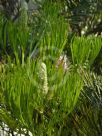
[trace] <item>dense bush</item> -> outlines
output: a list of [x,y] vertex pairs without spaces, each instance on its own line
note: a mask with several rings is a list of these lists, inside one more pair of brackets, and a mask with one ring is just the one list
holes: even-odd
[[[58,3],[54,1],[45,1],[38,3],[43,6],[38,10],[32,13],[33,15],[28,16],[26,7],[21,10],[21,15],[19,16],[17,21],[12,21],[11,19],[7,19],[5,24],[5,15],[3,14],[0,15],[0,36],[0,103],[0,125],[5,131],[5,124],[10,129],[10,133],[14,136],[14,133],[27,135],[50,136],[61,136],[65,135],[66,136],[70,135],[75,136],[88,135],[92,136],[101,135],[102,125],[102,114],[101,116],[102,108],[102,76],[97,74],[92,71],[94,66],[94,62],[101,50],[102,46],[102,40],[100,36],[96,37],[94,35],[86,36],[79,36],[74,35],[70,36],[70,22],[68,22],[61,13],[63,8],[63,3]],[[71,4],[75,6],[74,0]],[[73,34],[76,31],[72,31]]]

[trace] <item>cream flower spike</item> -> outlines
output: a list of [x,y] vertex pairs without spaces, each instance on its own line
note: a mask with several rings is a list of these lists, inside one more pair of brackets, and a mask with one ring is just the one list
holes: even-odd
[[40,71],[40,77],[42,81],[43,79],[43,93],[46,94],[48,93],[48,84],[47,75],[47,71],[46,64],[42,62],[41,64]]

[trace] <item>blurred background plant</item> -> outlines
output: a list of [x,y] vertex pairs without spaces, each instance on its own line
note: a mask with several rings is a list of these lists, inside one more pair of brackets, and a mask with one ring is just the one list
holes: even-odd
[[[87,36],[91,35],[100,36],[102,35],[102,4],[101,0],[97,1],[98,0],[77,0],[79,1],[73,0],[64,0],[64,2],[65,2],[63,7],[64,7],[62,11],[62,13],[66,18],[68,21],[70,25],[69,41],[70,43],[70,37],[73,37],[73,35],[83,36],[81,35]],[[92,67],[96,73],[101,74],[102,62],[102,47],[100,51],[100,52],[95,60],[95,61]]]
[[100,135],[102,134],[101,129],[102,131],[102,109],[101,111],[102,107],[102,76],[99,76],[89,71],[89,72],[84,74],[85,77],[84,80],[85,85],[81,94],[79,105],[78,108],[76,105],[76,109],[72,116],[76,131],[77,134],[80,135],[93,135],[95,136]]

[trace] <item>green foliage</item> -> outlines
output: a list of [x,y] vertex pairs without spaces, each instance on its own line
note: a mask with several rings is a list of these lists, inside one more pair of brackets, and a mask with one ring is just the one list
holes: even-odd
[[[40,83],[41,77],[39,80],[39,71],[37,67],[33,61],[32,63],[28,63],[23,66],[23,67],[19,65],[8,65],[9,67],[5,69],[8,71],[4,73],[3,82],[1,80],[1,85],[2,85],[5,104],[7,107],[7,109],[3,108],[1,108],[0,112],[2,113],[1,116],[1,120],[7,124],[12,130],[17,131],[17,129],[20,129],[20,126],[28,130],[34,134],[38,134],[37,133],[38,126],[40,131],[41,128],[41,132],[42,134],[47,131],[48,134],[52,132],[54,125],[60,121],[62,122],[63,121],[63,117],[59,121],[59,118],[56,113],[58,112],[60,117],[62,115],[66,112],[68,114],[72,111],[75,106],[81,90],[82,88],[82,82],[80,76],[76,73],[67,73],[65,78],[63,74],[60,74],[60,69],[57,74],[60,75],[57,81],[50,80],[48,85],[49,89],[48,95],[42,92],[44,91],[41,86],[40,88],[41,82]],[[52,69],[53,73],[57,73],[57,69]],[[15,122],[15,126],[12,127],[12,123],[9,122]],[[51,97],[50,91],[52,91],[53,95]],[[48,77],[48,81],[49,79],[52,75],[49,75]],[[47,107],[48,107],[50,106],[49,110],[47,112]],[[61,82],[59,86],[58,81]],[[11,117],[14,120],[10,120]],[[49,85],[52,85],[53,83],[53,87]],[[48,72],[49,74],[49,70],[48,68]],[[48,104],[51,103],[51,105]],[[8,122],[7,120],[8,117]],[[55,129],[54,132],[56,131]]]
[[71,46],[72,58],[74,66],[75,64],[78,65],[85,65],[83,64],[88,63],[87,65],[90,66],[88,65],[92,65],[95,59],[99,53],[102,46],[101,42],[102,44],[101,38],[91,37],[75,37],[73,41],[72,39]]
[[[0,45],[0,49],[3,49],[6,54],[6,61],[0,63],[0,123],[1,127],[4,122],[11,130],[16,132],[19,134],[29,135],[29,132],[36,136],[42,136],[49,135],[47,136],[76,135],[101,135],[102,125],[101,119],[102,97],[101,91],[102,89],[102,77],[91,73],[90,69],[102,46],[100,37],[90,36],[85,37],[81,37],[75,36],[71,39],[68,37],[68,33],[69,25],[63,16],[60,15],[62,8],[62,3],[58,4],[57,1],[46,1],[46,0],[42,2],[42,8],[37,12],[38,17],[33,18],[33,23],[27,22],[27,12],[22,10],[23,18],[21,16],[21,22],[16,22],[14,23],[10,20],[6,22],[4,31],[3,40],[2,39],[2,32],[3,30],[0,26],[0,38],[1,40]],[[57,66],[57,62],[62,54],[64,47],[68,45],[71,50],[71,54],[72,62],[70,69],[64,70],[62,66],[64,59],[60,60],[60,65]],[[70,3],[68,8],[72,10],[71,6],[76,8],[81,7],[84,0],[81,4],[73,0],[68,2]],[[7,53],[7,46],[10,45],[11,52]],[[2,16],[1,17],[0,22],[2,27],[4,22]],[[35,57],[36,51],[39,50],[38,57]],[[68,43],[67,38],[69,38],[72,43]]]
[[78,133],[84,135],[92,135],[97,136],[95,135],[100,135],[102,134],[101,129],[102,131],[102,113],[101,115],[102,109],[101,111],[102,107],[102,76],[97,76],[96,74],[92,73],[90,73],[90,71],[86,73],[84,73],[85,79],[84,77],[84,81],[85,85],[82,93],[80,98],[80,102],[79,106],[77,106],[76,112],[73,114],[76,116],[73,116],[74,120],[75,126],[77,126]]

